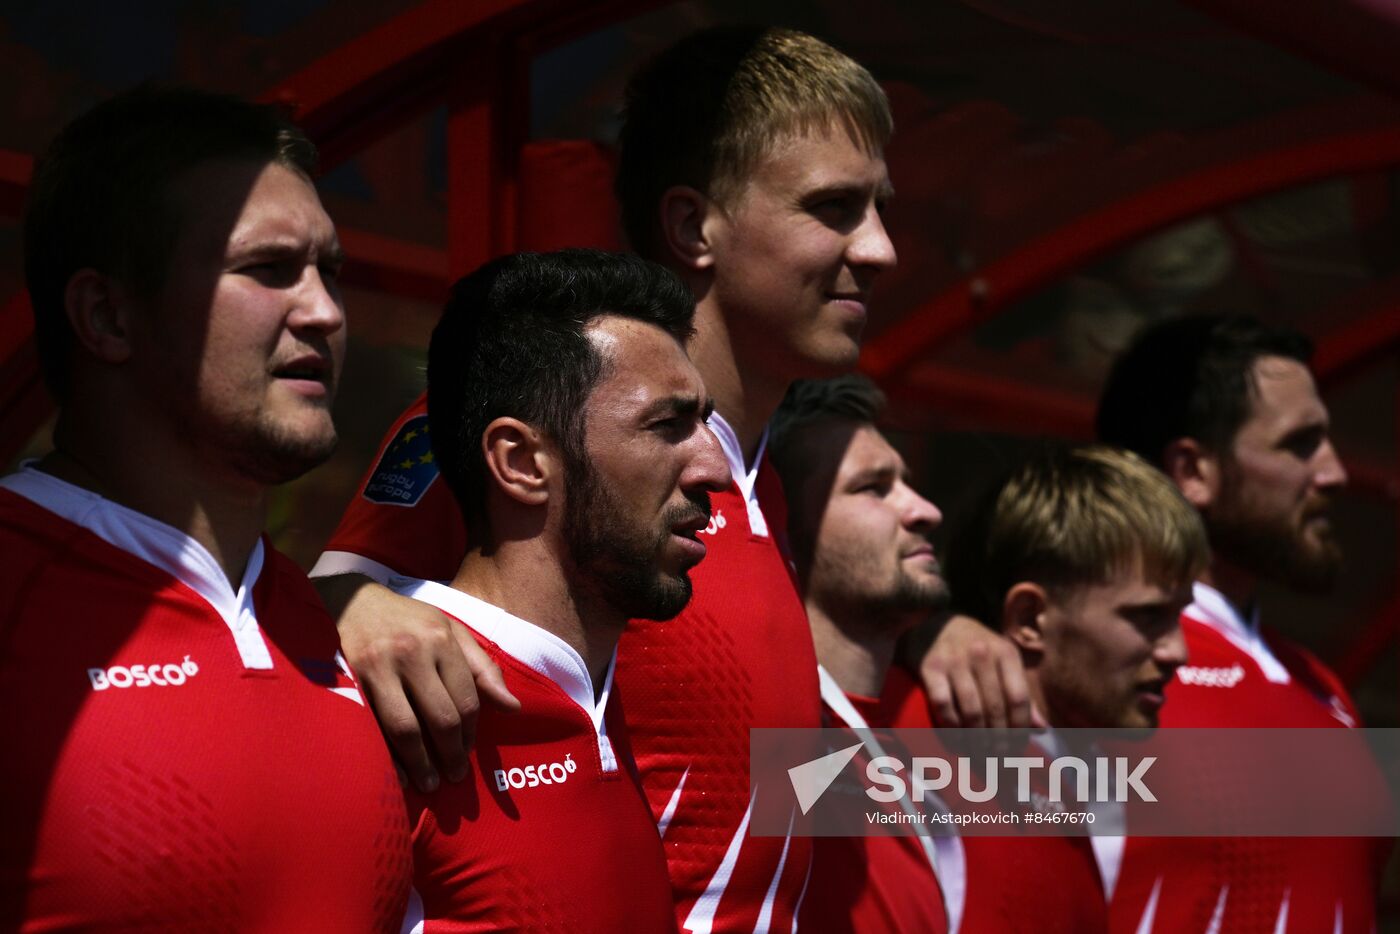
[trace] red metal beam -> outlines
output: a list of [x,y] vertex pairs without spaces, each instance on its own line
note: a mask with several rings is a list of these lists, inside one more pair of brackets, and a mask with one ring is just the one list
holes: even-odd
[[[900,382],[882,385],[893,400],[936,413],[941,424],[965,429],[1004,432],[1009,434],[1059,437],[1077,441],[1092,440],[1096,400],[1087,394],[989,376],[971,371],[927,365]],[[1388,466],[1348,456],[1346,463],[1352,488],[1400,504],[1400,477]]]
[[[865,368],[880,379],[893,377],[941,345],[995,315],[1009,303],[1122,244],[1160,227],[1251,197],[1306,182],[1400,163],[1400,125],[1390,112],[1387,123],[1273,145],[1260,143],[1255,150],[1170,177],[1086,210],[1068,222],[1045,228],[1005,251],[871,340],[862,355]],[[1183,165],[1193,161],[1182,155]]]
[[[1320,384],[1324,386],[1334,385],[1386,355],[1394,353],[1400,341],[1400,277],[1395,277],[1348,299],[1327,311],[1327,317],[1341,317],[1346,323],[1317,339],[1312,368]],[[1358,308],[1363,311],[1359,314],[1338,314]]]
[[32,156],[0,149],[0,216],[20,217],[23,211],[25,198],[32,172],[34,160]]
[[1092,436],[1096,400],[1084,394],[987,375],[967,370],[929,364],[908,373],[898,382],[883,381],[882,386],[893,399],[936,412],[943,423],[952,422],[961,427],[1035,435],[1046,435],[1085,440]]
[[343,279],[347,284],[437,304],[445,300],[450,283],[448,255],[444,250],[402,241],[365,231],[338,226],[338,236],[347,258]]
[[568,0],[428,0],[320,58],[265,93],[262,99],[291,105],[300,124],[317,143],[325,166],[333,166],[447,98],[453,77],[508,39],[524,42],[540,36],[529,48],[565,41],[593,28],[662,4],[657,0],[609,0],[582,10]]

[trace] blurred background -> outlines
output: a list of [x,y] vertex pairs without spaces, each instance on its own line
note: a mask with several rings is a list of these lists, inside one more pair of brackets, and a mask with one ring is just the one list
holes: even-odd
[[19,219],[33,157],[65,122],[111,93],[146,79],[174,80],[289,105],[323,150],[322,194],[350,255],[344,294],[351,317],[349,362],[337,409],[343,444],[331,463],[278,492],[270,524],[277,545],[309,568],[394,416],[422,391],[425,342],[449,282],[491,256],[510,249],[621,245],[610,188],[618,105],[626,75],[647,56],[696,28],[729,21],[790,25],[822,36],[865,63],[889,90],[898,127],[887,156],[898,193],[887,218],[901,262],[879,285],[861,365],[890,391],[900,440],[926,493],[953,515],[973,484],[1035,436],[1089,437],[1097,391],[1110,359],[1145,322],[1204,311],[1243,311],[1300,328],[1319,343],[1316,367],[1353,482],[1337,510],[1348,562],[1338,593],[1325,599],[1266,592],[1264,617],[1315,650],[1350,682],[1370,726],[1400,726],[1397,684],[1400,366],[1400,68],[1400,15],[1371,0],[1300,0],[1277,6],[1233,0],[936,0],[646,2],[559,0],[135,0],[116,4],[0,2],[0,454],[9,465],[46,449],[53,408],[38,379],[21,271]]

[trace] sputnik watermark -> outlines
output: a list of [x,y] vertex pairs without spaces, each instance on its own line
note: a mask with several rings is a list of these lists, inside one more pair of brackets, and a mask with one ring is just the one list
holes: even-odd
[[[1129,758],[1100,756],[1088,761],[1079,756],[1042,756],[966,757],[913,757],[907,764],[896,756],[880,755],[869,759],[865,765],[866,795],[877,803],[896,803],[908,797],[915,803],[924,803],[930,795],[954,789],[961,800],[982,804],[996,799],[1002,788],[1002,774],[1014,773],[1014,800],[1018,803],[1103,803],[1154,802],[1158,800],[1143,780],[1157,758],[1148,756],[1133,763]],[[787,770],[802,813],[806,815],[865,744],[859,742]],[[915,823],[924,822],[909,814],[896,814],[884,823]],[[1032,781],[1042,776],[1046,794],[1033,796]],[[1068,786],[1074,789],[1069,796],[1064,793]]]
[[796,833],[812,836],[967,833],[1001,834],[1192,836],[1400,836],[1400,730],[1320,729],[1184,729],[1022,732],[979,730],[752,730],[751,773],[756,793],[750,833],[781,836],[796,819]]
[[[875,785],[866,791],[872,800],[884,803],[897,802],[909,794],[918,803],[924,802],[929,792],[937,793],[950,789],[956,774],[956,791],[962,800],[978,803],[988,802],[998,797],[1003,773],[1015,772],[1015,801],[1025,805],[1033,802],[1031,786],[1033,777],[1045,776],[1048,791],[1045,797],[1052,803],[1127,803],[1131,801],[1156,802],[1156,798],[1143,780],[1157,758],[1148,756],[1134,764],[1126,757],[1093,757],[1091,788],[1091,763],[1077,756],[1044,757],[1035,756],[984,757],[976,765],[971,757],[958,757],[954,760],[937,757],[915,757],[910,761],[908,782],[902,775],[906,765],[893,756],[880,756],[869,760],[865,777]],[[1068,797],[1064,793],[1067,773],[1072,773],[1074,793]],[[982,788],[973,787],[980,780]]]

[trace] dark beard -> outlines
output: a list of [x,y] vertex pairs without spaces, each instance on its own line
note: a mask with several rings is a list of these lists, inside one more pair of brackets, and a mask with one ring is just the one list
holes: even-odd
[[1239,501],[1239,495],[1227,479],[1222,498],[1225,509],[1217,509],[1205,517],[1212,550],[1225,560],[1264,579],[1273,581],[1301,593],[1326,594],[1331,592],[1340,573],[1342,558],[1340,546],[1330,534],[1313,547],[1287,517],[1271,519],[1243,514],[1233,505]]
[[681,613],[693,595],[689,574],[669,575],[658,568],[659,558],[673,526],[702,513],[707,519],[710,513],[710,498],[704,491],[690,498],[690,504],[670,507],[662,514],[660,529],[650,531],[630,525],[615,497],[601,484],[589,465],[581,460],[567,464],[570,483],[566,504],[564,536],[575,566],[604,601],[630,619],[668,620]]

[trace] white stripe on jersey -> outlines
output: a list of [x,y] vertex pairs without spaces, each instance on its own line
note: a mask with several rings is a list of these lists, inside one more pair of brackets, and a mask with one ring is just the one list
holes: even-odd
[[783,872],[792,837],[792,831],[795,820],[796,812],[792,810],[785,838],[784,847],[774,876],[766,893],[762,908],[755,925],[755,934],[767,934],[772,923],[772,916],[777,891]]
[[716,913],[731,877],[740,852],[745,841],[756,795],[756,785],[751,789],[751,798],[743,818],[731,840],[720,865],[693,907],[683,925],[684,929],[695,934],[711,934]]
[[658,835],[664,838],[670,823],[678,806],[689,772],[690,766],[688,765],[679,782],[672,794],[658,822]]
[[1136,934],[1151,934],[1156,912],[1162,884],[1162,877],[1158,875],[1136,930]]
[[1206,934],[1220,934],[1226,904],[1228,896],[1229,885],[1225,884],[1222,888],[1214,911],[1206,930]]

